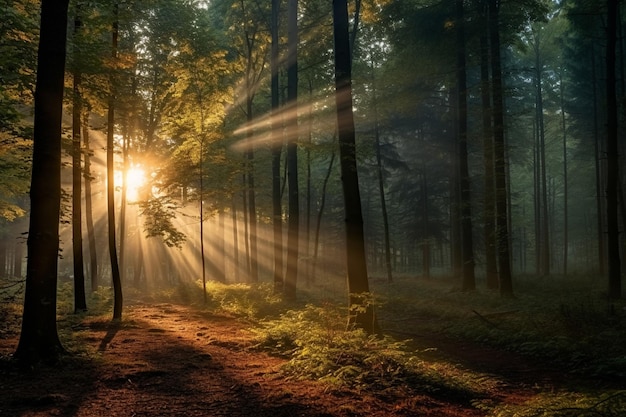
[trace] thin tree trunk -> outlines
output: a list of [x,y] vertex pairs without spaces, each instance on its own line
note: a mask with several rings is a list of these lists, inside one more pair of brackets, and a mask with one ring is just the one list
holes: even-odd
[[23,250],[23,244],[20,239],[14,243],[14,255],[13,276],[18,278],[22,278],[22,272]]
[[605,243],[603,215],[602,176],[602,168],[600,154],[599,119],[597,106],[598,100],[597,88],[596,83],[597,79],[596,75],[595,50],[592,44],[591,49],[592,88],[593,102],[594,138],[594,149],[595,171],[596,193],[597,226],[598,246],[598,257],[599,275],[605,275]]
[[[201,272],[203,287],[203,300],[204,304],[207,304],[206,277],[206,260],[204,244],[204,210],[203,201],[204,197],[203,186],[204,176],[203,167],[204,138],[203,136],[204,132],[201,130],[200,147],[199,170],[199,211],[200,225],[199,232],[200,236],[201,268]],[[203,126],[203,121],[201,123]]]
[[429,194],[428,183],[426,175],[426,168],[424,162],[422,169],[421,179],[422,179],[421,189],[422,195],[422,232],[423,240],[421,244],[422,254],[422,270],[423,276],[427,279],[429,279],[431,274],[431,249],[429,227],[429,212],[428,208]]
[[[115,81],[113,75],[111,78],[111,91],[109,97],[107,123],[107,202],[108,224],[108,244],[110,256],[112,280],[114,292],[114,301],[113,320],[121,320],[122,316],[123,299],[121,278],[117,256],[115,218],[115,211],[114,194],[115,190],[114,177],[114,147],[115,95]],[[114,9],[114,19],[112,27],[112,56],[114,63],[117,59],[118,37],[118,17],[119,5],[115,2]]]
[[374,62],[371,62],[372,80],[372,89],[374,121],[375,149],[376,153],[377,173],[379,196],[381,203],[382,218],[383,222],[384,242],[384,248],[385,252],[384,263],[387,276],[387,280],[389,283],[393,282],[389,228],[389,223],[384,185],[384,178],[381,149],[380,130],[379,122],[378,105],[376,79],[374,72],[376,67]]
[[240,282],[240,276],[239,253],[239,242],[238,233],[239,235],[238,226],[237,215],[235,198],[235,194],[233,194],[232,199],[232,213],[233,235],[233,248],[234,256],[233,254],[234,277],[234,282]]
[[298,119],[297,115],[298,107],[297,103],[298,91],[298,78],[297,45],[298,41],[297,24],[298,0],[288,0],[288,67],[287,71],[288,83],[287,101],[290,111],[294,114],[292,123],[288,128],[288,143],[287,147],[288,169],[288,181],[289,191],[288,195],[289,209],[287,253],[287,268],[285,278],[284,294],[286,299],[293,301],[296,297],[296,286],[298,275],[299,237],[299,220],[300,216],[299,199],[297,142],[299,137]]
[[618,110],[616,92],[616,71],[615,67],[616,61],[616,34],[617,0],[607,0],[608,9],[607,16],[606,88],[607,98],[607,137],[606,141],[607,163],[606,204],[607,228],[608,273],[608,299],[620,299],[622,295],[621,282],[621,266],[619,242],[618,200],[619,164],[618,129]]
[[91,184],[93,179],[91,176],[91,154],[89,138],[89,113],[86,111],[83,117],[82,122],[83,141],[85,149],[84,177],[85,187],[85,215],[89,248],[90,259],[89,266],[91,289],[92,294],[98,287],[98,265],[95,232],[93,217],[92,196],[92,191]]
[[120,276],[122,281],[125,282],[127,277],[126,272],[125,258],[126,250],[126,217],[127,209],[128,187],[129,154],[129,141],[127,129],[128,127],[126,119],[124,122],[124,131],[122,141],[122,156],[123,160],[122,167],[122,182],[120,207],[119,230],[119,256]]
[[373,333],[376,327],[373,307],[370,298],[365,252],[362,212],[357,170],[354,120],[353,115],[351,61],[348,28],[348,19],[347,0],[333,0],[333,21],[335,52],[334,56],[335,64],[335,91],[341,169],[345,211],[346,237],[346,256],[348,281],[349,303],[352,315],[351,322],[368,333]]
[[561,117],[563,136],[563,215],[563,274],[565,277],[568,273],[569,235],[568,234],[569,230],[568,217],[568,194],[569,190],[568,183],[568,163],[567,140],[567,129],[565,108],[564,101],[564,84],[562,74],[560,74],[560,103]]
[[459,149],[458,153],[460,174],[459,175],[460,184],[461,222],[462,255],[463,259],[463,271],[462,290],[467,291],[476,290],[475,278],[473,244],[473,238],[471,210],[470,178],[469,174],[467,142],[467,97],[466,74],[466,56],[464,21],[464,11],[463,0],[456,0],[457,38],[457,71],[458,139]]
[[[482,114],[483,142],[484,174],[484,187],[483,218],[484,228],[483,232],[485,244],[485,264],[486,284],[489,289],[498,289],[497,256],[495,226],[495,194],[494,171],[494,160],[492,122],[491,121],[492,116],[489,75],[489,45],[488,41],[487,30],[481,33],[480,40],[481,92]],[[482,21],[487,23],[487,8],[484,9]]]
[[271,87],[272,129],[272,177],[273,241],[274,271],[273,282],[275,294],[281,293],[283,289],[283,259],[282,226],[281,181],[280,167],[281,163],[282,143],[282,136],[279,130],[282,129],[282,124],[277,120],[280,103],[279,78],[279,24],[280,0],[272,0],[271,33]]
[[[250,232],[250,227],[248,219],[249,217],[248,201],[247,180],[247,176],[244,172],[243,177],[243,186],[242,197],[244,220],[243,218],[244,228],[243,233],[243,237],[245,252],[245,262],[246,280],[250,281],[251,268],[250,245],[250,238],[249,240]],[[244,167],[247,169],[247,162]]]
[[[81,74],[78,61],[78,50],[74,52],[73,62],[74,66],[73,73],[73,97],[72,120],[72,230],[73,256],[74,288],[74,312],[86,311],[87,307],[85,293],[85,283],[83,249],[82,232],[82,197],[81,193],[82,189],[81,178],[81,126],[82,100],[80,91],[81,85]],[[74,23],[74,34],[75,40],[80,30],[82,23],[80,19],[80,8],[78,4],[76,7]]]
[[327,171],[325,176],[323,182],[321,193],[321,198],[320,205],[317,216],[316,225],[315,237],[314,242],[313,265],[312,270],[313,279],[315,279],[317,266],[319,243],[319,239],[321,227],[321,222],[326,199],[326,191],[328,182],[331,174],[334,161],[335,157],[335,151],[333,150]]
[[543,110],[543,97],[542,80],[543,64],[540,58],[539,37],[535,36],[535,41],[534,45],[535,53],[535,77],[536,99],[536,114],[537,132],[539,141],[538,145],[539,165],[540,169],[539,173],[540,207],[540,243],[540,274],[544,276],[550,275],[551,260],[550,251],[549,216],[548,203],[545,142],[545,130]]

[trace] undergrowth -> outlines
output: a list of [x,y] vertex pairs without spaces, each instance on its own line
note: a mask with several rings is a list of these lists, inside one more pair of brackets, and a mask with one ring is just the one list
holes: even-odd
[[502,298],[496,292],[481,290],[467,293],[452,289],[446,282],[429,282],[405,279],[396,284],[379,289],[387,300],[381,313],[383,327],[408,336],[425,331],[444,333],[450,336],[515,352],[544,361],[568,371],[581,374],[619,379],[626,378],[626,305],[624,301],[608,303],[603,297],[602,291],[586,280],[545,278],[539,282],[535,280],[519,281],[515,298]]
[[612,391],[593,396],[570,393],[542,394],[538,395],[530,401],[522,404],[501,404],[497,405],[486,401],[477,401],[474,405],[479,409],[488,412],[489,417],[623,417],[626,410],[626,391]]
[[419,352],[411,351],[404,342],[381,336],[365,334],[362,330],[346,328],[347,311],[332,305],[315,306],[310,304],[300,310],[289,310],[276,319],[262,321],[260,327],[254,330],[258,341],[258,347],[289,359],[282,370],[288,377],[316,379],[335,387],[345,387],[371,390],[379,394],[392,392],[403,389],[411,389],[465,401],[480,395],[477,391],[476,379],[451,367],[447,369],[427,363],[419,358]]

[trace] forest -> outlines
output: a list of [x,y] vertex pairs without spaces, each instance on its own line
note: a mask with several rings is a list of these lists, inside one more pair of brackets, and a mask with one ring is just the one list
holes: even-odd
[[0,415],[15,416],[443,416],[626,416],[626,304],[622,290],[626,252],[626,128],[626,13],[620,0],[0,0]]

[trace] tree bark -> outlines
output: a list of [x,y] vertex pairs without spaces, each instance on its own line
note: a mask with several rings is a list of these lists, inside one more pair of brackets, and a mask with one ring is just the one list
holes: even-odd
[[338,134],[340,151],[340,162],[345,212],[346,238],[346,251],[347,273],[350,310],[352,314],[351,321],[354,325],[371,334],[375,329],[374,309],[370,299],[368,277],[366,264],[362,213],[356,159],[355,129],[353,116],[351,59],[348,29],[348,19],[347,0],[333,0],[333,20],[335,75],[335,92]]
[[85,112],[82,121],[83,141],[85,149],[84,177],[85,189],[85,213],[90,259],[89,265],[91,292],[95,291],[98,287],[98,265],[95,232],[93,219],[92,198],[92,192],[91,185],[92,181],[91,172],[91,154],[89,138],[89,133],[88,112]]
[[280,104],[279,79],[279,35],[278,31],[279,25],[280,0],[272,0],[271,31],[271,89],[272,129],[272,196],[274,269],[273,276],[274,294],[282,293],[283,287],[283,259],[282,226],[281,182],[280,165],[281,167],[282,137],[280,130],[283,124],[277,119]]
[[490,0],[489,19],[493,98],[493,123],[494,145],[494,160],[496,195],[496,224],[498,249],[499,282],[501,295],[507,297],[513,297],[513,289],[511,272],[509,242],[506,161],[504,133],[504,111],[502,77],[500,49],[499,18],[499,0]]
[[564,82],[561,74],[559,74],[560,84],[560,101],[561,119],[563,139],[563,210],[563,274],[565,277],[568,273],[569,234],[568,195],[569,191],[568,182],[568,163],[567,140],[567,128],[565,107],[564,100]]
[[[492,122],[492,111],[489,76],[489,52],[488,29],[486,24],[485,28],[480,37],[481,95],[483,139],[484,177],[484,187],[483,218],[484,228],[483,232],[485,244],[485,264],[486,284],[489,289],[498,289],[497,256],[495,226],[495,194],[494,171],[494,160]],[[482,22],[488,22],[487,11],[489,7],[484,7]]]
[[[121,278],[117,254],[116,241],[115,208],[114,195],[115,191],[114,176],[114,139],[115,105],[115,77],[111,76],[111,91],[109,97],[107,120],[107,198],[108,232],[108,244],[110,256],[111,270],[111,275],[114,293],[113,320],[117,321],[122,319],[123,298]],[[113,62],[117,61],[118,37],[118,14],[119,6],[116,2],[114,6],[114,18],[112,26],[112,54]]]
[[473,245],[473,236],[471,214],[471,204],[470,181],[468,162],[467,135],[467,98],[465,33],[464,28],[464,11],[463,0],[456,0],[456,8],[457,60],[457,68],[458,142],[459,149],[458,153],[460,189],[461,219],[461,229],[463,270],[462,289],[466,291],[476,290]]
[[606,141],[607,163],[606,204],[607,228],[608,276],[608,297],[613,300],[621,298],[621,266],[619,240],[618,203],[619,181],[618,111],[616,90],[616,34],[617,0],[607,0],[608,7],[607,18],[606,88],[607,98],[607,137]]
[[[74,285],[74,311],[78,312],[87,310],[85,291],[85,283],[83,249],[82,229],[81,160],[81,126],[82,100],[80,91],[81,85],[81,73],[79,67],[79,51],[75,43],[75,50],[73,60],[73,97],[72,120],[72,234]],[[81,27],[80,12],[80,8],[78,4],[76,7],[76,15],[74,21],[74,38],[76,39]]]
[[288,83],[287,99],[289,111],[293,113],[291,125],[287,128],[288,134],[287,156],[288,162],[288,181],[289,191],[288,195],[289,209],[287,253],[287,266],[284,291],[285,298],[289,300],[296,300],[296,286],[298,274],[299,239],[299,220],[300,216],[299,199],[297,143],[299,134],[297,111],[298,81],[297,42],[298,44],[297,22],[298,0],[289,0],[288,5],[288,67],[287,71]]
[[56,298],[59,240],[61,145],[61,128],[66,46],[68,0],[41,0],[41,24],[38,57],[38,68],[35,92],[35,114],[32,170],[30,196],[31,200],[31,211],[29,228],[27,272],[22,327],[19,341],[14,357],[28,366],[41,362],[55,362],[64,350],[58,336],[56,321]]

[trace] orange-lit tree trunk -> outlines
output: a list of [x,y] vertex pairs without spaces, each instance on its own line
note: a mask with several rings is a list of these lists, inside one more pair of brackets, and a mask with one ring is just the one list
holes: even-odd
[[[111,268],[111,277],[114,291],[113,320],[121,320],[122,316],[123,299],[121,278],[117,254],[116,241],[115,214],[114,191],[115,193],[114,174],[114,145],[115,97],[115,77],[111,76],[111,91],[109,95],[107,122],[107,203],[108,225],[108,244],[110,256]],[[114,7],[112,30],[112,47],[111,52],[113,63],[115,63],[117,58],[118,40],[118,15],[119,5],[116,3]],[[111,70],[115,71],[115,67]]]
[[353,111],[352,92],[352,76],[350,43],[349,38],[347,0],[333,0],[333,21],[335,76],[335,90],[337,121],[337,127],[340,151],[340,163],[345,212],[346,240],[346,256],[349,299],[351,314],[351,323],[371,334],[375,329],[374,309],[370,299],[365,252],[363,222],[356,159],[355,131]]
[[91,173],[91,154],[89,138],[89,133],[88,112],[85,112],[82,121],[83,142],[85,147],[84,166],[85,200],[85,215],[89,248],[89,253],[90,257],[89,268],[91,288],[92,293],[98,288],[98,265],[95,232],[93,219],[92,198],[92,191],[91,184],[92,180]]
[[81,126],[82,100],[80,91],[81,85],[81,72],[79,66],[79,52],[77,45],[76,39],[81,27],[80,12],[80,8],[77,3],[75,14],[74,27],[75,50],[73,60],[73,97],[72,120],[72,239],[73,251],[74,293],[74,311],[77,312],[87,310],[85,294],[85,283],[83,249],[82,229],[81,162]]
[[31,187],[30,191],[31,207],[28,241],[27,273],[21,334],[14,357],[28,366],[42,361],[54,363],[64,350],[58,336],[56,318],[56,303],[61,184],[60,180],[61,162],[61,127],[66,46],[66,35],[68,0],[41,0],[41,25],[38,58],[38,68],[35,92],[35,113]]

